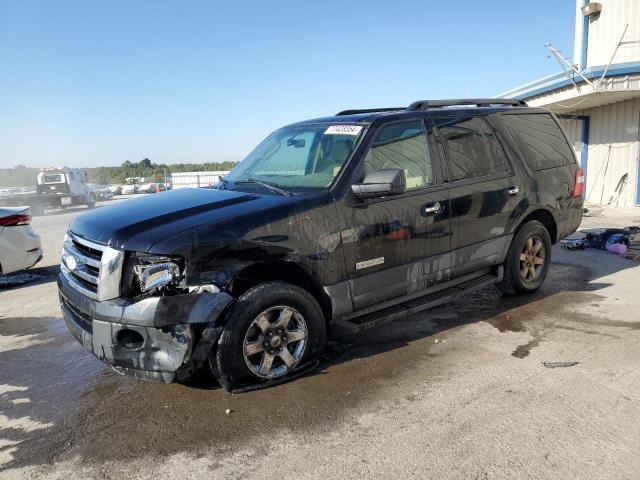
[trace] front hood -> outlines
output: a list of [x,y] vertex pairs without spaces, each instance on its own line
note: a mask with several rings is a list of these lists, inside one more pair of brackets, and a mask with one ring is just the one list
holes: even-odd
[[136,251],[149,251],[153,245],[174,235],[209,223],[231,218],[235,216],[292,201],[293,197],[251,194],[242,192],[212,189],[181,189],[146,196],[130,200],[123,200],[78,216],[71,223],[70,230],[75,234],[85,238],[109,245],[114,248]]

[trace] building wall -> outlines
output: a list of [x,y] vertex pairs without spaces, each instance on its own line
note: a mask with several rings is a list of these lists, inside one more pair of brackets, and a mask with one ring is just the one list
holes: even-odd
[[171,175],[172,189],[191,188],[200,188],[214,185],[219,182],[220,177],[228,173],[228,171],[203,171],[199,172],[184,172],[174,173]]
[[[631,206],[636,204],[638,191],[638,169],[640,150],[640,98],[577,112],[576,117],[589,116],[589,126],[586,198],[587,202],[597,204],[607,204],[613,199],[612,206]],[[577,119],[561,121],[579,159],[581,159],[582,146],[583,120]],[[619,197],[616,189],[626,173],[628,177]]]
[[[629,25],[623,41],[637,43],[626,43],[620,46],[614,58],[614,63],[634,62],[640,60],[640,18],[640,0],[597,0],[602,6],[602,11],[598,16],[592,17],[588,23],[587,68],[608,64],[624,30],[625,25]],[[576,15],[574,53],[573,63],[580,65],[582,51],[584,18],[580,9],[586,2],[582,0],[576,0]]]

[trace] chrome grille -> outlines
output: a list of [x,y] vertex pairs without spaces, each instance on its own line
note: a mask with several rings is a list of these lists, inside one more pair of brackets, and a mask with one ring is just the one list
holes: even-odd
[[119,297],[119,287],[123,256],[123,252],[78,236],[69,232],[65,238],[62,255],[61,268],[62,273],[72,287],[84,295],[97,300],[105,300]]

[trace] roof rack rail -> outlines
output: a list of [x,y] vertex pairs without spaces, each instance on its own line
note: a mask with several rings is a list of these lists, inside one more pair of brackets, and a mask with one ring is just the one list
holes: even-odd
[[352,109],[340,111],[336,116],[340,116],[356,114],[367,113],[383,112],[388,111],[402,111],[407,109],[403,107],[392,107],[390,108],[382,108],[360,109]]
[[415,110],[421,110],[431,108],[438,108],[450,106],[456,106],[473,105],[480,107],[495,105],[507,105],[517,107],[524,107],[528,106],[525,101],[518,99],[494,98],[478,98],[476,99],[460,99],[438,100],[423,100],[414,102],[406,109],[410,111]]

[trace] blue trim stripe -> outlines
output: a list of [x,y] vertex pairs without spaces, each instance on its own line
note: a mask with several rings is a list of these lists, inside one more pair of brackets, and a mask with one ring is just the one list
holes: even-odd
[[[589,22],[590,24],[589,16],[583,15],[583,23],[581,44],[581,48],[580,71],[585,70],[587,66],[588,48]],[[589,2],[589,0],[584,0],[583,5],[586,6]]]
[[581,157],[580,162],[584,177],[584,195],[586,198],[587,188],[587,177],[588,155],[589,140],[590,120],[590,116],[581,116],[577,118],[582,119],[581,148]]
[[496,97],[503,98],[512,98],[516,93],[526,91],[534,87],[547,84],[555,80],[566,79],[566,72],[561,72],[559,73],[553,74],[534,81],[515,88],[511,90],[501,93]]
[[[637,162],[638,167],[637,174],[637,184],[636,201],[636,205],[640,206],[640,129],[638,132],[638,141]],[[639,126],[640,124],[640,114],[638,118],[639,122]]]
[[640,206],[640,153],[638,156],[638,162],[637,185],[636,201],[636,205]]
[[590,117],[587,115],[563,115],[558,115],[559,118],[570,120],[577,120],[582,122],[581,135],[580,165],[580,167],[583,171],[584,179],[584,195],[586,198],[587,188],[587,177],[588,155],[590,124]]
[[[573,82],[570,79],[566,78],[566,74],[562,73],[553,77],[552,81],[537,88],[530,88],[541,84],[539,82],[535,82],[502,94],[513,98],[527,100],[525,99],[549,92],[572,85],[574,81],[577,84],[585,83],[581,77],[575,74],[572,76]],[[607,76],[618,76],[632,74],[640,74],[640,62],[629,62],[618,64],[612,64],[607,72]],[[607,66],[598,66],[589,68],[582,72],[585,77],[591,80],[592,79],[601,77]],[[561,78],[564,80],[554,81],[557,78]]]

